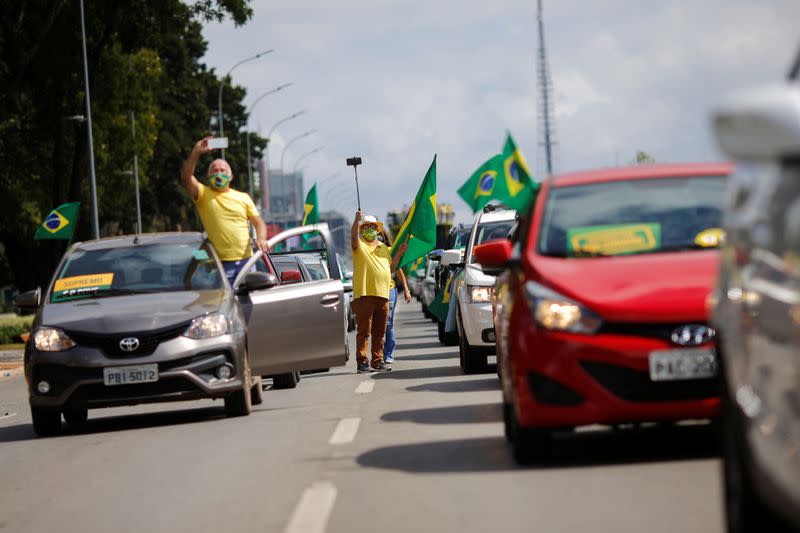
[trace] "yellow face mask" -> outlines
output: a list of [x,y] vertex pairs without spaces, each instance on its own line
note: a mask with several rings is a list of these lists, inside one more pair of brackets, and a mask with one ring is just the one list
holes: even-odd
[[377,230],[373,227],[363,227],[360,232],[361,238],[366,242],[370,243],[374,241],[377,237]]

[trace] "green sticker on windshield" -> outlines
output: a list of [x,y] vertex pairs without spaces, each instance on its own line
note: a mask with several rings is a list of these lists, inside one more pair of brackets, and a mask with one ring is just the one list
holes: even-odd
[[567,245],[568,251],[578,255],[582,253],[605,255],[621,255],[658,249],[661,244],[661,229],[659,223],[638,223],[636,224],[623,224],[588,226],[572,228],[567,231]]
[[198,249],[193,252],[193,256],[195,260],[200,261],[205,261],[209,259],[209,256],[207,251],[202,249]]
[[52,301],[62,301],[96,293],[100,291],[110,289],[114,278],[114,273],[101,273],[97,274],[75,276],[59,279],[54,283]]

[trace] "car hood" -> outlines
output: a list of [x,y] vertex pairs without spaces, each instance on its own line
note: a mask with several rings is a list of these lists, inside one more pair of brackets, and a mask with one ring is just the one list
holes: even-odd
[[106,334],[133,332],[141,332],[164,328],[186,322],[197,316],[219,310],[227,294],[222,290],[167,292],[150,294],[119,296],[91,299],[77,300],[59,303],[46,303],[38,324],[45,326],[56,326],[66,330]]
[[719,263],[719,255],[717,250],[681,252],[596,258],[568,259],[537,256],[532,263],[536,274],[541,283],[585,305],[599,314],[605,321],[662,322],[692,320],[707,321],[706,299],[715,284]]

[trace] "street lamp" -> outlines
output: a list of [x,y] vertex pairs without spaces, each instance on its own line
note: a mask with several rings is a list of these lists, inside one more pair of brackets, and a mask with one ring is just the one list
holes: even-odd
[[247,157],[248,183],[250,196],[252,197],[254,193],[254,186],[252,178],[252,165],[250,141],[249,119],[253,110],[262,99],[267,96],[278,92],[292,85],[292,83],[290,82],[279,86],[264,93],[257,97],[255,101],[251,105],[247,113],[246,141]]
[[[229,76],[234,69],[243,64],[257,59],[265,55],[273,52],[274,50],[270,49],[259,53],[255,55],[242,60],[237,63],[232,67],[228,71],[223,77],[220,82],[218,97],[219,128],[219,136],[224,137],[223,120],[222,95],[226,78]],[[224,160],[224,149],[222,149],[222,157]]]
[[97,199],[96,184],[95,165],[93,149],[93,139],[91,113],[91,104],[86,43],[85,21],[84,10],[84,1],[80,0],[81,30],[84,73],[85,96],[89,151],[90,189],[91,199],[93,235],[95,239],[99,239],[99,223]]
[[289,146],[290,146],[295,142],[301,139],[309,136],[317,132],[317,130],[309,130],[293,138],[287,142],[282,151],[280,168],[282,173],[283,171],[284,165],[283,165],[286,152]]
[[265,151],[267,162],[267,167],[269,162],[269,158],[268,145],[272,138],[272,135],[278,126],[288,121],[296,118],[306,113],[304,109],[289,116],[283,118],[276,122],[269,131],[266,139],[267,145]]
[[324,146],[320,146],[300,156],[295,163],[294,172],[297,172],[299,164],[302,160],[324,149]]

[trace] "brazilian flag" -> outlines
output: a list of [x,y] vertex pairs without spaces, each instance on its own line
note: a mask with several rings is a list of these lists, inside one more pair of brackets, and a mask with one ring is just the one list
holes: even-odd
[[315,224],[319,222],[319,214],[317,192],[317,186],[315,182],[309,191],[306,197],[304,205],[304,216],[301,225]]
[[52,239],[72,239],[77,224],[80,202],[73,202],[64,204],[51,211],[37,230],[33,240]]
[[449,309],[450,301],[451,297],[452,283],[456,276],[451,274],[444,287],[435,297],[432,303],[428,306],[428,310],[442,323],[446,321]]
[[391,252],[394,259],[400,245],[408,240],[408,248],[398,264],[398,268],[402,268],[427,254],[436,247],[437,211],[436,182],[436,155],[433,160],[424,178],[415,198],[403,223],[397,233]]
[[502,161],[502,173],[495,188],[495,197],[510,208],[524,214],[535,199],[539,190],[539,185],[532,180],[529,168],[523,155],[516,145],[509,132],[501,155]]
[[480,211],[488,202],[494,198],[495,193],[499,179],[503,179],[503,155],[497,154],[482,164],[468,179],[458,190],[459,195],[472,209],[474,213]]

